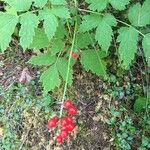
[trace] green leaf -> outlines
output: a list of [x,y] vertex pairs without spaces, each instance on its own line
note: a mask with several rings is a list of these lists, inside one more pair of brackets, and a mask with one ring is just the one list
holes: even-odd
[[117,10],[124,10],[126,5],[129,4],[130,0],[119,0],[121,1],[115,0],[87,0],[85,1],[91,5],[89,5],[89,9],[90,9],[94,11],[98,10],[96,11],[102,11],[106,8],[109,3],[113,6],[112,7],[116,9]]
[[142,43],[145,56],[148,63],[149,68],[150,66],[150,33],[148,33],[148,35],[147,33],[143,39],[143,42]]
[[56,39],[51,42],[53,43],[51,48],[50,49],[51,55],[55,55],[59,52],[63,50],[64,50],[64,42],[60,39]]
[[16,25],[18,21],[18,16],[5,13],[0,12],[0,34],[1,32],[0,41],[0,48],[3,53],[5,49],[6,51],[7,46],[8,47],[11,40],[11,36],[13,33],[15,29]]
[[57,86],[58,88],[61,82],[59,78],[59,73],[55,64],[51,66],[50,66],[48,70],[47,70],[43,73],[42,74],[40,78],[40,81],[43,83],[44,93],[49,93],[47,92],[54,90]]
[[39,7],[41,8],[45,6],[48,0],[34,0],[34,6]]
[[52,39],[55,34],[56,31],[58,26],[58,22],[57,18],[53,15],[49,9],[45,9],[41,11],[40,10],[40,15],[39,15],[41,20],[44,20],[44,26],[43,24],[45,31],[45,32],[47,36],[49,39],[49,40]]
[[59,25],[55,34],[55,38],[58,39],[63,39],[65,36],[67,32],[65,28],[65,25],[63,23],[59,23]]
[[45,53],[47,54],[41,54],[36,56],[32,56],[30,60],[27,62],[30,64],[42,66],[43,65],[47,65],[48,66],[53,64],[56,60],[56,56],[51,56],[50,53]]
[[[57,68],[60,74],[64,81],[65,83],[66,81],[66,80],[68,69],[68,64],[67,59],[63,58],[59,58],[57,62]],[[71,66],[69,69],[68,84],[71,85],[73,81],[73,71]]]
[[110,3],[113,7],[114,8],[117,10],[123,10],[127,7],[124,7],[130,3],[130,0],[118,0],[120,1],[116,0],[110,0]]
[[84,16],[83,19],[82,24],[80,26],[79,30],[80,32],[84,32],[94,29],[92,28],[96,28],[99,24],[101,22],[102,18],[100,15],[90,14],[91,15]]
[[69,9],[67,7],[63,6],[53,6],[51,10],[51,14],[52,13],[58,17],[61,18],[66,19],[70,18],[70,16]]
[[101,22],[99,22],[99,24],[96,30],[96,33],[95,38],[98,42],[102,49],[103,50],[107,52],[110,46],[112,39],[113,32],[111,26],[116,26],[117,24],[116,20],[112,15],[108,14],[106,14],[103,18]]
[[117,42],[120,42],[119,49],[118,48],[119,54],[119,58],[121,63],[122,61],[122,67],[125,67],[123,68],[128,69],[132,61],[133,59],[134,61],[135,54],[137,50],[138,33],[133,27],[132,27],[122,27],[119,31],[119,35],[117,39]]
[[27,48],[29,48],[29,47],[33,40],[33,38],[35,35],[35,28],[37,27],[38,23],[38,18],[35,14],[29,12],[22,14],[20,17],[21,28],[19,33],[20,39],[20,43],[24,50]]
[[89,9],[93,10],[94,12],[96,10],[101,11],[105,9],[109,1],[110,0],[100,0],[102,1],[98,0],[86,0],[90,5],[89,4]]
[[30,48],[34,48],[39,49],[47,47],[49,43],[48,37],[46,35],[44,31],[44,29],[36,28],[35,31],[35,36],[33,37],[33,41],[30,46]]
[[76,41],[75,45],[76,49],[81,48],[86,48],[88,45],[93,44],[94,44],[95,40],[94,42],[94,34],[84,33],[78,33],[76,37]]
[[135,102],[134,105],[134,110],[135,112],[139,112],[144,108],[146,107],[146,101],[147,99],[143,97],[138,97]]
[[26,11],[30,9],[32,2],[32,0],[23,0],[25,1],[19,0],[5,0],[5,2],[7,2],[10,6],[15,8],[17,12],[18,11]]
[[67,4],[65,0],[50,0],[51,4],[54,5],[66,5]]
[[80,58],[81,63],[86,70],[89,71],[89,70],[93,72],[91,73],[95,73],[96,75],[106,77],[106,65],[104,61],[103,61],[101,57],[101,53],[98,49],[98,51],[94,50],[86,50],[82,52],[81,55],[81,60]]
[[150,0],[145,0],[145,1],[142,6],[140,5],[142,4],[138,3],[134,5],[129,9],[129,13],[128,15],[129,21],[130,21],[132,25],[142,27],[146,25],[150,24]]

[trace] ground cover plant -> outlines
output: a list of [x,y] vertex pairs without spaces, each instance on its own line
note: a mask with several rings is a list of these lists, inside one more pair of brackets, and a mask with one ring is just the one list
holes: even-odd
[[145,150],[150,148],[150,90],[149,86],[150,82],[150,15],[150,0],[123,0],[119,1],[115,0],[61,0],[2,0],[0,3],[0,49],[1,53],[0,58],[0,92],[1,103],[0,110],[1,117],[0,124],[0,148],[8,150],[19,149],[107,149],[119,149],[128,150],[132,149]]

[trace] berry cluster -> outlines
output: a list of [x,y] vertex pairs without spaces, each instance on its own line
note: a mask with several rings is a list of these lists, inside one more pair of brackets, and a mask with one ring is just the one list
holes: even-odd
[[74,117],[77,113],[77,108],[73,104],[71,100],[65,100],[63,106],[66,110],[67,108],[67,115],[63,117],[60,119],[56,116],[50,118],[48,122],[48,128],[51,129],[57,126],[58,123],[60,123],[60,127],[61,126],[59,135],[57,135],[56,139],[57,143],[62,143],[67,136],[72,132],[76,125],[75,124],[73,120],[73,115]]

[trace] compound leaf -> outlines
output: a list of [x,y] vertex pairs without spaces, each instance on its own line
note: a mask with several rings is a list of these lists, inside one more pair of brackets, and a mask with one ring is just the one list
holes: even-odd
[[101,52],[100,51],[90,50],[86,50],[82,52],[81,55],[81,60],[80,58],[81,63],[85,69],[85,70],[90,71],[88,70],[93,71],[91,72],[97,74],[95,75],[106,77],[106,65],[102,59],[101,54]]
[[143,39],[143,42],[142,43],[145,56],[148,63],[148,66],[150,66],[150,33],[148,33],[148,35],[147,33]]
[[142,4],[138,3],[134,5],[129,9],[129,13],[128,15],[129,21],[133,24],[131,25],[142,27],[146,25],[150,24],[150,0],[145,0],[145,1],[142,6],[140,5]]
[[137,31],[132,27],[122,27],[119,31],[119,35],[117,39],[118,42],[120,42],[119,49],[118,48],[119,54],[119,58],[121,63],[122,61],[122,66],[127,70],[130,65],[132,61],[133,59],[134,61],[135,54],[137,50],[138,32],[137,34]]
[[33,40],[33,38],[35,35],[35,28],[37,27],[38,23],[38,18],[35,14],[28,12],[26,14],[25,12],[22,16],[21,14],[20,20],[21,28],[19,33],[20,39],[20,43],[24,50],[27,48],[29,48],[29,47]]
[[60,85],[61,81],[59,78],[59,73],[55,64],[51,66],[43,73],[42,74],[40,78],[40,80],[42,83],[44,89],[44,93],[48,93],[48,92],[53,90]]
[[49,40],[52,39],[55,34],[56,31],[58,26],[58,21],[56,17],[55,18],[55,14],[54,16],[49,9],[45,9],[41,11],[40,10],[40,15],[39,15],[41,20],[44,20],[44,26],[43,24],[45,31],[45,32]]

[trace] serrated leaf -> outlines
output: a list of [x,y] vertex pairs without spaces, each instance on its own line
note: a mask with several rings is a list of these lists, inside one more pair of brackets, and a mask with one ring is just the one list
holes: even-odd
[[28,62],[30,64],[42,66],[43,65],[47,65],[48,66],[53,64],[56,60],[56,56],[51,56],[51,54],[49,53],[45,53],[47,54],[41,54],[36,56],[32,56]]
[[145,1],[142,6],[140,5],[142,4],[138,3],[134,5],[129,9],[129,13],[128,15],[129,21],[133,24],[131,25],[142,27],[146,25],[150,24],[150,0],[145,0]]
[[49,69],[48,69],[43,73],[42,74],[40,78],[40,80],[42,83],[44,89],[44,93],[48,93],[48,92],[53,90],[60,85],[61,81],[59,78],[59,73],[55,64],[51,66],[50,65]]
[[1,32],[0,41],[0,48],[3,53],[5,49],[6,51],[7,46],[8,47],[11,40],[11,36],[13,33],[15,29],[16,25],[18,22],[18,16],[14,15],[12,15],[5,13],[0,12],[0,34]]
[[39,7],[41,8],[45,6],[48,0],[34,0],[34,6]]
[[86,0],[90,5],[89,4],[89,9],[93,10],[94,12],[96,10],[101,11],[105,9],[107,5],[109,0],[100,0],[102,1],[98,0]]
[[18,11],[26,11],[30,9],[32,2],[32,0],[23,0],[25,1],[19,0],[5,0],[5,2],[7,2],[10,6],[15,8],[17,12]]
[[118,0],[120,1],[116,0],[110,0],[110,3],[113,7],[114,8],[117,10],[123,10],[127,7],[124,7],[130,3],[130,0]]
[[81,60],[80,58],[81,63],[86,70],[89,71],[89,70],[93,72],[91,73],[95,73],[96,75],[106,77],[106,66],[104,62],[101,57],[101,53],[100,51],[90,50],[86,50],[82,52],[81,55]]
[[50,0],[51,4],[54,5],[66,5],[67,4],[65,0]]
[[64,50],[64,42],[60,39],[56,39],[51,42],[53,43],[51,48],[50,49],[51,55],[54,55],[63,50]]
[[47,47],[49,43],[48,37],[46,35],[44,31],[44,29],[36,28],[35,31],[35,36],[33,37],[33,41],[30,46],[29,48],[34,48],[39,49]]
[[96,28],[99,24],[100,21],[101,23],[102,17],[99,15],[91,14],[86,16],[85,17],[84,15],[83,20],[80,26],[79,30],[80,32],[84,32],[94,29],[92,28]]
[[40,15],[39,15],[41,20],[44,20],[43,27],[44,25],[45,32],[47,36],[49,39],[49,40],[52,39],[55,34],[56,31],[58,26],[58,22],[57,18],[53,15],[49,9],[45,9],[41,11],[40,10]]
[[146,107],[146,101],[147,99],[143,97],[138,97],[135,102],[134,105],[134,110],[135,112],[139,112],[144,108]]
[[124,10],[126,5],[129,4],[130,0],[119,0],[121,1],[115,0],[87,0],[85,1],[91,5],[89,5],[89,9],[90,9],[94,11],[98,10],[96,11],[102,11],[106,8],[109,3],[113,6],[112,7],[116,9],[117,10]]
[[70,18],[70,16],[69,9],[67,7],[63,6],[53,6],[51,10],[51,14],[52,13],[58,17],[61,18],[66,19]]
[[121,63],[122,61],[122,67],[125,67],[123,68],[128,69],[132,61],[134,60],[135,54],[137,50],[138,32],[137,34],[137,31],[132,27],[122,27],[119,31],[119,35],[116,41],[120,43],[118,51],[119,51],[119,57]]
[[65,25],[63,23],[59,23],[59,25],[55,34],[55,38],[58,39],[63,39],[65,36],[67,32],[65,28]]
[[142,43],[145,56],[148,63],[148,66],[150,66],[150,33],[148,33],[148,35],[147,33],[143,39],[143,42]]
[[93,44],[94,44],[95,40],[94,42],[94,34],[84,33],[78,33],[76,36],[76,40],[75,45],[76,49],[81,48],[86,48],[88,45]]
[[[63,81],[66,82],[66,80],[68,69],[68,64],[67,59],[63,58],[59,58],[61,59],[58,59],[57,64],[57,68],[59,72],[61,77],[62,77]],[[72,84],[73,80],[73,71],[71,66],[69,69],[68,82],[67,82],[70,86]]]
[[25,13],[20,16],[20,20],[21,28],[19,33],[20,39],[20,43],[24,50],[27,48],[29,48],[29,47],[33,40],[33,38],[35,35],[35,28],[37,27],[38,23],[38,18],[35,14],[28,12],[26,13]]

